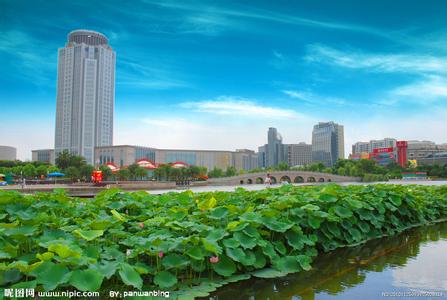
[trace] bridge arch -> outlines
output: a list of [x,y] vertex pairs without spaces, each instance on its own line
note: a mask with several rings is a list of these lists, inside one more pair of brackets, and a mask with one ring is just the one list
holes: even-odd
[[272,176],[270,176],[271,182],[273,184],[274,184],[278,183],[276,177]]
[[289,183],[291,183],[291,180],[289,176],[285,175],[280,178],[280,182],[284,182],[285,181]]
[[296,176],[294,179],[294,183],[304,183],[304,178],[301,176]]
[[307,182],[316,182],[316,181],[315,177],[311,176],[310,176],[308,177],[307,178]]
[[272,183],[278,183],[282,180],[286,179],[288,181],[285,177],[286,176],[294,183],[302,183],[309,182],[307,183],[324,182],[349,182],[358,181],[361,179],[357,177],[342,176],[333,174],[317,172],[305,171],[298,171],[291,170],[287,171],[277,171],[269,172],[265,171],[254,173],[248,173],[230,177],[216,178],[210,178],[208,181],[209,184],[214,185],[229,185],[252,184],[263,184],[265,180],[267,174],[270,174],[272,178]]

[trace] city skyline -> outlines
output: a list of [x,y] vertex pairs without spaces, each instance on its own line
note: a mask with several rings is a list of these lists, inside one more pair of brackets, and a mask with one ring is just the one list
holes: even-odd
[[[7,126],[0,131],[0,144],[17,147],[19,159],[31,159],[31,149],[53,148],[56,99],[57,48],[61,47],[70,31],[82,28],[96,30],[107,35],[117,53],[115,131],[114,144],[130,144],[161,148],[234,150],[240,148],[256,149],[265,142],[265,132],[269,126],[277,128],[283,135],[285,143],[311,142],[312,126],[318,122],[331,120],[345,126],[345,157],[349,154],[352,144],[358,141],[391,137],[403,140],[432,140],[438,143],[446,143],[447,121],[447,55],[445,39],[447,35],[447,16],[444,3],[435,0],[423,5],[398,1],[381,11],[384,2],[362,3],[363,9],[354,2],[340,1],[333,10],[320,8],[334,4],[324,2],[280,3],[274,4],[254,2],[250,5],[204,2],[185,5],[174,2],[141,1],[130,4],[109,2],[97,4],[103,15],[99,18],[93,9],[87,9],[89,2],[64,3],[9,1],[0,0],[0,7],[5,17],[0,21],[2,36],[0,43],[0,97],[2,104],[0,117]],[[395,13],[399,13],[399,22],[393,21]],[[76,14],[77,9],[86,9],[84,14]],[[369,9],[368,18],[361,18]],[[352,6],[351,14],[344,9]],[[119,18],[120,22],[110,21]]]

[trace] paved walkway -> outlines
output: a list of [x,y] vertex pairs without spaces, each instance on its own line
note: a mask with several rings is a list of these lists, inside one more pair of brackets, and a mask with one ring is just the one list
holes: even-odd
[[[252,191],[261,190],[267,188],[267,186],[263,184],[245,184],[247,185],[227,186],[207,186],[195,187],[179,189],[164,189],[152,190],[146,191],[152,194],[162,194],[172,192],[182,192],[186,190],[190,190],[194,192],[201,192],[224,191],[234,191],[236,188],[241,187],[247,190]],[[447,181],[423,181],[409,180],[405,181],[399,180],[395,180],[393,181],[371,183],[353,182],[337,183],[344,186],[349,185],[358,185],[379,184],[383,183],[388,184],[397,184],[406,185],[410,184],[429,185],[447,185]],[[292,184],[295,186],[318,185],[329,184],[327,183],[303,183],[299,184]],[[271,185],[270,187],[273,188],[281,186],[279,183],[275,185]]]

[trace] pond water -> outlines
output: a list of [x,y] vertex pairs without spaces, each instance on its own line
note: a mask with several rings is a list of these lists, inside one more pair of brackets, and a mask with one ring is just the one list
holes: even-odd
[[212,294],[208,299],[216,300],[237,299],[257,300],[266,299],[291,299],[295,300],[330,299],[447,299],[447,223],[443,223],[409,230],[397,236],[374,240],[357,247],[345,248],[321,255],[315,260],[312,270],[289,275],[281,278],[269,279],[252,278],[248,280],[222,287]]

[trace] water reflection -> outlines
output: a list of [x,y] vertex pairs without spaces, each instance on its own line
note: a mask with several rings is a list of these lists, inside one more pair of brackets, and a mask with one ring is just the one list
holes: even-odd
[[358,247],[339,249],[330,253],[321,255],[315,262],[311,271],[294,274],[281,278],[273,279],[261,279],[253,278],[247,281],[227,286],[219,290],[212,295],[212,300],[239,299],[259,300],[264,299],[301,299],[305,300],[318,299],[375,299],[382,298],[382,292],[407,291],[411,290],[424,291],[443,291],[443,299],[447,298],[447,222],[423,228],[410,230],[398,236],[371,241]]

